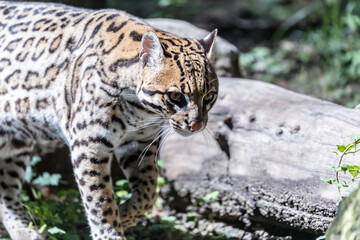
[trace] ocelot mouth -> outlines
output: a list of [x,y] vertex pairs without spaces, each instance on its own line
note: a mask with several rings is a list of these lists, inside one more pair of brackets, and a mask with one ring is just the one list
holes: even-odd
[[180,134],[182,136],[187,137],[192,135],[196,133],[197,132],[193,132],[181,130],[173,128],[174,129],[176,133]]

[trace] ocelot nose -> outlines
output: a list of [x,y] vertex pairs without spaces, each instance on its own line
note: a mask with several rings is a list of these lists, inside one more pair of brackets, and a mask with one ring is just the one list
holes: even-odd
[[200,122],[192,121],[191,123],[190,121],[189,128],[190,126],[190,131],[193,132],[200,130],[202,126],[202,122]]

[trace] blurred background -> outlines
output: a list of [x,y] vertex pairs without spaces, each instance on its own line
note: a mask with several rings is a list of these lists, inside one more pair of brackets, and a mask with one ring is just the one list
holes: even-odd
[[71,5],[94,9],[107,8],[121,9],[142,18],[173,18],[185,20],[201,28],[211,30],[218,27],[220,35],[238,47],[241,52],[239,56],[239,62],[243,70],[243,77],[265,81],[277,84],[294,91],[314,96],[350,107],[354,107],[360,103],[359,83],[360,71],[360,42],[357,37],[360,24],[360,1],[356,0],[225,0],[221,1],[211,0],[121,0],[63,0],[57,1]]

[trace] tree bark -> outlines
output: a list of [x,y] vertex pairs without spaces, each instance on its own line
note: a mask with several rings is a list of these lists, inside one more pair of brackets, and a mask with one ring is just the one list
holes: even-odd
[[[319,178],[333,176],[334,172],[329,171],[330,167],[337,164],[338,158],[332,151],[336,151],[336,145],[352,142],[347,136],[359,134],[360,111],[292,92],[270,84],[257,81],[231,78],[221,78],[220,83],[220,90],[217,102],[211,111],[208,126],[212,136],[206,132],[185,138],[173,133],[167,140],[160,154],[165,163],[166,176],[171,184],[163,188],[164,197],[170,202],[171,206],[180,211],[199,211],[205,214],[210,214],[215,218],[252,231],[260,227],[268,232],[289,235],[304,236],[298,239],[310,239],[323,234],[335,216],[336,203],[339,199],[336,186],[325,183]],[[196,199],[216,190],[221,193],[216,200],[196,204]]]

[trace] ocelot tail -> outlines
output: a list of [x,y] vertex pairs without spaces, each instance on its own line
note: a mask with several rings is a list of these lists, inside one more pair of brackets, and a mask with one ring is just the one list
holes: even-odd
[[[157,169],[155,159],[159,137],[174,132],[187,136],[203,130],[207,124],[209,111],[217,100],[218,80],[211,62],[212,50],[217,30],[200,40],[184,38],[153,28],[140,19],[121,11],[111,10],[95,11],[75,8],[59,4],[0,2],[0,236],[10,235],[13,240],[29,240],[42,239],[36,230],[28,229],[29,217],[20,202],[20,193],[26,167],[33,153],[34,145],[46,141],[63,141],[69,146],[74,173],[90,226],[92,238],[97,240],[124,239],[123,230],[134,224],[154,202],[156,195]],[[130,184],[132,195],[131,199],[118,207],[115,201],[110,172],[110,164],[115,151],[119,164]]]

